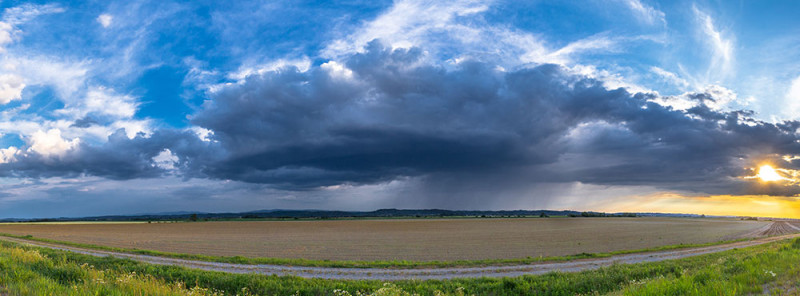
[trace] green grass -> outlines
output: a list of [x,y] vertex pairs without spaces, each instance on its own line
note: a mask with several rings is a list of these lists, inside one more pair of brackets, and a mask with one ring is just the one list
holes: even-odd
[[4,233],[0,233],[2,236],[63,245],[90,249],[174,258],[215,262],[245,264],[266,264],[296,266],[325,267],[370,268],[420,268],[443,267],[469,267],[495,265],[504,265],[527,264],[548,261],[563,261],[592,258],[600,258],[624,254],[670,250],[695,247],[703,247],[748,240],[744,239],[723,241],[699,244],[688,244],[670,245],[651,248],[631,250],[624,250],[602,253],[584,253],[566,256],[534,257],[507,259],[464,260],[448,261],[411,261],[403,260],[381,261],[341,261],[282,258],[251,258],[240,256],[229,257],[163,252],[159,251],[112,247],[55,240],[35,237],[28,235],[16,235]]
[[796,239],[676,260],[628,265],[615,265],[596,270],[573,273],[551,273],[543,275],[496,279],[488,278],[447,280],[380,282],[376,281],[351,281],[306,279],[289,276],[270,276],[231,274],[145,264],[125,259],[95,257],[56,250],[24,246],[7,242],[0,242],[0,285],[11,295],[258,295],[355,295],[362,294],[387,295],[582,295],[748,295],[766,292],[773,294],[797,293],[791,289],[800,283],[800,239]]

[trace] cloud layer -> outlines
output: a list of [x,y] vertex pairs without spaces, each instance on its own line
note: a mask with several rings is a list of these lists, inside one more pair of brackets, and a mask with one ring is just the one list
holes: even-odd
[[[469,183],[505,176],[516,181],[503,186],[524,186],[536,183],[579,183],[603,185],[642,185],[707,194],[769,194],[792,195],[799,192],[796,186],[758,186],[744,177],[754,174],[747,169],[769,157],[774,161],[800,151],[796,132],[800,122],[790,121],[774,124],[753,120],[746,111],[719,111],[708,106],[721,99],[718,93],[693,93],[684,95],[694,106],[681,111],[655,102],[663,99],[652,93],[631,93],[622,88],[608,89],[602,81],[572,72],[561,66],[549,64],[506,71],[491,64],[466,60],[454,66],[426,63],[421,49],[393,49],[376,40],[368,44],[364,52],[348,56],[341,64],[331,61],[303,70],[290,66],[248,76],[242,82],[219,87],[191,122],[214,133],[205,141],[192,132],[164,129],[130,138],[120,129],[101,146],[66,140],[55,130],[32,136],[29,150],[16,154],[16,160],[0,165],[7,177],[53,177],[98,176],[113,179],[152,178],[168,173],[190,178],[207,178],[265,184],[275,188],[294,190],[315,190],[330,186],[376,184],[409,177],[449,179],[469,172]],[[781,167],[791,167],[791,162],[781,161]],[[163,165],[165,157],[175,164]]]
[[[631,0],[574,4],[462,0],[438,2],[410,0],[333,5],[285,5],[255,1],[220,4],[142,0],[86,5],[0,4],[0,213],[35,200],[54,201],[107,196],[148,183],[152,200],[186,200],[190,206],[231,193],[242,195],[223,202],[250,206],[259,195],[271,200],[258,207],[328,208],[342,205],[371,206],[470,208],[542,207],[584,205],[591,198],[646,196],[659,193],[687,196],[732,195],[775,195],[792,197],[800,192],[800,143],[795,119],[798,68],[791,50],[799,45],[797,37],[774,38],[765,43],[737,28],[732,6]],[[771,164],[784,179],[773,182],[759,182],[757,167]],[[760,53],[752,44],[766,44]],[[759,79],[745,79],[750,71]]]

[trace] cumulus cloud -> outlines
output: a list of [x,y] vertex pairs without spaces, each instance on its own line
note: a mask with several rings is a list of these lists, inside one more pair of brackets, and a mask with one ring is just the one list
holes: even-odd
[[4,74],[0,76],[0,105],[7,104],[13,100],[17,100],[21,98],[22,91],[25,87],[25,83],[23,81],[21,77],[11,74]]
[[62,138],[60,129],[51,129],[46,132],[38,131],[31,136],[29,140],[29,145],[28,152],[33,152],[45,157],[62,156],[80,144],[80,138],[69,140]]
[[112,24],[113,16],[109,14],[101,14],[96,18],[97,22],[101,24],[104,28],[108,28]]
[[175,164],[179,162],[179,158],[168,149],[164,149],[157,155],[152,158],[153,162],[153,165],[161,168],[165,170],[175,170]]
[[21,152],[18,148],[12,146],[7,148],[0,149],[0,163],[5,163],[9,162],[14,161],[16,160],[16,156]]

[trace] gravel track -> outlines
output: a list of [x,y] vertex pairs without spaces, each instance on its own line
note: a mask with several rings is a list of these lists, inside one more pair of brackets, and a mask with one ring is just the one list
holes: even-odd
[[[0,236],[0,240],[35,246],[61,250],[101,257],[113,256],[119,258],[125,258],[152,264],[180,266],[204,270],[237,273],[252,273],[270,275],[291,275],[308,278],[364,280],[386,280],[471,278],[482,277],[509,277],[540,274],[556,271],[567,272],[575,272],[595,269],[616,264],[627,264],[677,259],[763,244],[800,236],[794,226],[786,222],[780,221],[772,223],[760,232],[762,235],[779,234],[785,235],[758,238],[753,240],[703,247],[618,255],[602,258],[584,259],[560,262],[544,262],[528,264],[497,266],[407,269],[304,267],[297,266],[236,264],[200,261],[96,250],[61,245]],[[783,234],[787,232],[795,234]]]

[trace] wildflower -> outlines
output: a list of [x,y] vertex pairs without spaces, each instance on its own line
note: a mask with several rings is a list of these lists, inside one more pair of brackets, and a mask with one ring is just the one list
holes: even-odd
[[769,270],[765,270],[765,274],[770,275],[773,277],[776,277],[776,273],[772,272],[774,271]]
[[337,296],[351,296],[351,294],[347,291],[339,289],[335,289],[334,291],[333,289],[333,294]]

